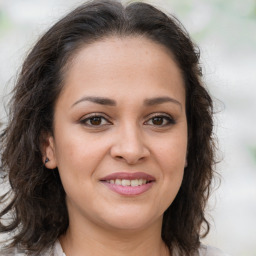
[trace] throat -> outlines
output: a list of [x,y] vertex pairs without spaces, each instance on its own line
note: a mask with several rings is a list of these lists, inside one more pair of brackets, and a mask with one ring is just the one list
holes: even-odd
[[152,256],[169,256],[171,255],[168,248],[162,240],[157,241],[153,241],[149,238],[145,240],[139,239],[131,239],[127,237],[122,239],[119,239],[112,237],[112,239],[105,239],[105,241],[96,241],[90,238],[81,237],[79,240],[75,240],[68,236],[68,232],[59,238],[59,251],[62,251],[63,256],[76,256],[80,255],[107,256],[139,256],[143,255]]

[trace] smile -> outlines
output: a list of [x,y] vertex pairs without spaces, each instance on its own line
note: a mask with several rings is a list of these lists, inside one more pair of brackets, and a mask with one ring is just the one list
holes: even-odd
[[131,187],[140,186],[148,183],[151,182],[144,179],[136,179],[132,180],[122,179],[117,179],[115,180],[109,180],[105,181],[111,184],[113,184],[125,186],[133,186]]
[[156,179],[152,176],[145,173],[140,172],[134,173],[125,173],[121,172],[123,173],[115,173],[107,176],[100,180],[101,182],[111,190],[121,195],[131,196],[134,195],[138,195],[143,193],[149,190],[152,186],[155,180]]

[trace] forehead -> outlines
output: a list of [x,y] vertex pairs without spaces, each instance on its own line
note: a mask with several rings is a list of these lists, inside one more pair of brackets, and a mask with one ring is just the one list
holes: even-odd
[[160,93],[173,86],[172,90],[184,90],[184,84],[181,72],[171,53],[166,47],[156,43],[144,37],[115,37],[113,36],[93,43],[80,48],[73,58],[66,70],[64,82],[64,90],[73,91],[78,89],[82,94],[84,90],[88,93],[92,93],[96,90],[103,94],[109,93],[121,89],[124,91],[129,87],[129,93],[140,93],[140,88],[142,93],[146,93],[145,88],[149,91],[158,89]]
[[145,64],[146,62],[150,63],[153,61],[157,64],[164,61],[174,62],[177,64],[173,55],[170,49],[165,46],[150,39],[146,37],[138,35],[139,36],[112,36],[101,39],[101,40],[90,43],[87,45],[81,45],[74,55],[71,62],[72,66],[76,64],[77,62],[94,60],[95,62],[101,59],[102,65],[106,62],[111,62],[113,65],[115,61],[119,60],[123,65],[126,63],[129,65],[131,60],[138,61],[143,61],[140,63]]

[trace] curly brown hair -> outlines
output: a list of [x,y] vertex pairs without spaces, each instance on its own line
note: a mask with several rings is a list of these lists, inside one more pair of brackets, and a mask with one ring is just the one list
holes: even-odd
[[[149,4],[137,2],[125,6],[116,1],[108,0],[98,1],[94,0],[79,7],[60,20],[43,35],[30,52],[25,61],[14,89],[10,107],[9,121],[0,136],[1,150],[1,170],[8,177],[11,188],[9,192],[0,198],[2,204],[7,200],[0,213],[0,233],[15,231],[10,246],[17,246],[26,250],[30,253],[39,253],[51,245],[68,229],[69,221],[65,200],[65,193],[57,169],[53,172],[48,170],[42,163],[42,155],[40,146],[42,142],[42,133],[53,133],[54,105],[62,89],[66,68],[72,58],[81,47],[113,35],[118,37],[137,36],[142,36],[164,46],[171,51],[174,58],[182,73],[186,89],[186,112],[188,127],[188,153],[187,157],[188,165],[185,169],[182,185],[174,201],[164,213],[162,232],[162,238],[172,253],[175,247],[183,255],[189,256],[196,252],[200,244],[200,238],[209,232],[209,223],[205,217],[205,208],[210,193],[214,170],[215,150],[213,136],[213,111],[212,100],[202,82],[199,61],[200,56],[198,48],[193,44],[188,34],[181,24],[174,16],[165,14]],[[11,214],[12,218],[6,223],[5,218]]]

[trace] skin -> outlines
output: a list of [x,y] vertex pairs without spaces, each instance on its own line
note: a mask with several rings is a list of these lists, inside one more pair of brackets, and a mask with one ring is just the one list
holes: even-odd
[[[169,255],[161,238],[161,229],[163,213],[173,201],[180,187],[186,162],[187,140],[187,123],[185,109],[185,90],[182,75],[171,54],[166,48],[142,37],[128,37],[122,38],[112,37],[94,43],[81,49],[73,59],[66,74],[64,87],[56,103],[54,122],[54,136],[49,135],[45,147],[44,160],[47,156],[51,160],[45,165],[49,168],[58,168],[65,191],[70,223],[67,233],[60,238],[63,249],[67,256],[92,255],[116,255],[120,256],[137,255]],[[155,180],[151,188],[140,195],[127,196],[121,195],[111,190],[100,181],[103,177],[116,172],[144,172],[153,176]],[[113,106],[91,102],[87,97],[104,97],[116,102]],[[165,100],[151,101],[159,97]],[[92,116],[97,114],[98,118],[93,120]],[[146,104],[150,99],[152,104]]]

